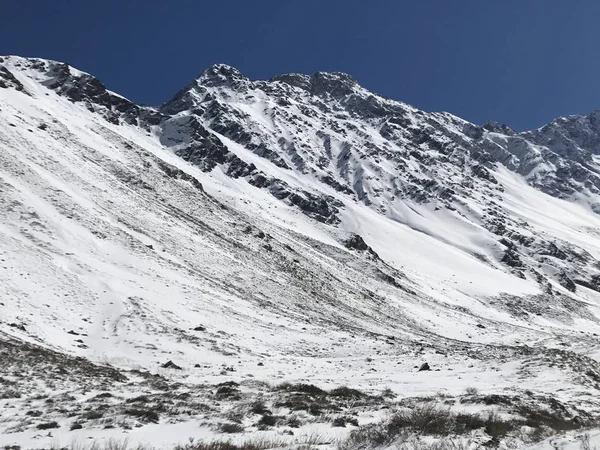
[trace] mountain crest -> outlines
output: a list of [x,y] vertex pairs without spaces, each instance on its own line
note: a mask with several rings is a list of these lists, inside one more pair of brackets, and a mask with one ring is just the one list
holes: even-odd
[[203,71],[196,81],[200,85],[208,87],[229,87],[234,88],[239,87],[243,84],[251,81],[237,69],[226,64],[218,63],[220,64],[215,64]]
[[342,72],[317,72],[310,76],[296,73],[284,74],[274,77],[269,80],[271,82],[279,81],[295,87],[297,87],[309,92],[314,95],[322,96],[323,95],[328,95],[335,98],[351,94],[354,87],[359,85],[357,81],[350,75]]

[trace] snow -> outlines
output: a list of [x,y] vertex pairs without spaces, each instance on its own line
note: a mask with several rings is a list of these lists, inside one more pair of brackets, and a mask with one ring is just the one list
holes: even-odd
[[[496,363],[470,356],[468,350],[502,354],[500,346],[539,345],[554,349],[566,341],[574,352],[598,359],[600,348],[592,333],[600,333],[598,293],[580,286],[574,295],[553,284],[570,299],[588,305],[586,311],[573,310],[568,317],[515,316],[503,306],[508,296],[528,297],[542,294],[539,284],[529,276],[522,280],[500,264],[501,250],[495,237],[478,223],[487,204],[479,198],[467,198],[457,211],[442,210],[385,192],[373,207],[319,182],[315,175],[281,168],[222,135],[214,132],[230,151],[262,171],[299,189],[331,195],[343,203],[338,227],[318,223],[242,178],[229,178],[219,166],[207,173],[189,164],[161,144],[159,129],[149,133],[134,125],[116,125],[46,88],[38,71],[16,67],[20,60],[12,57],[6,62],[31,95],[0,88],[0,334],[127,370],[139,368],[193,384],[217,383],[224,380],[299,381],[330,388],[345,384],[372,392],[389,387],[403,397],[427,396],[440,392],[456,396],[473,386],[485,393],[534,391],[569,399],[580,387],[567,372],[543,365],[524,374],[531,361],[520,355],[498,356]],[[493,173],[505,190],[499,195],[509,216],[527,221],[534,233],[569,242],[600,258],[600,218],[585,205],[554,198],[528,185],[524,177],[499,166]],[[39,446],[126,436],[133,445],[152,442],[157,449],[192,437],[211,438],[216,434],[195,419],[184,422],[151,424],[126,432],[98,428],[70,431],[65,423],[49,437],[33,429],[0,435],[0,445]],[[353,153],[345,182],[364,182],[370,195],[396,176],[392,162],[384,161],[379,168],[362,164]],[[258,125],[272,133],[278,125],[265,115],[266,99],[239,106]],[[342,241],[352,233],[358,233],[382,260],[375,261],[345,248]],[[202,182],[204,192],[162,173],[156,161],[167,163]],[[184,367],[181,374],[172,374],[159,367],[169,359]],[[451,131],[459,132],[457,117],[440,115]],[[374,275],[379,270],[393,275],[400,289]],[[384,142],[371,125],[363,131],[379,146]],[[424,376],[414,368],[425,361],[437,369]],[[332,160],[338,159],[342,138],[332,140]],[[222,366],[235,366],[235,372],[222,375]],[[566,439],[564,448],[576,448],[570,437]],[[13,323],[24,323],[26,332],[9,325]],[[552,448],[549,441],[530,448]],[[191,331],[200,325],[206,328],[206,334]],[[294,138],[293,129],[281,131]],[[395,336],[393,346],[384,336]],[[421,166],[412,160],[411,170]],[[269,238],[257,238],[259,230]]]

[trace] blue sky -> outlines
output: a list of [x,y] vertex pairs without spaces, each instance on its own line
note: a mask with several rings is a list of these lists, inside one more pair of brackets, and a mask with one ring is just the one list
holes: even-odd
[[99,2],[58,0],[2,0],[0,35],[0,54],[14,54],[61,60],[97,76],[111,89],[139,103],[160,105],[212,63],[222,62],[235,66],[251,78],[265,79],[286,72],[342,71],[349,73],[370,90],[430,111],[448,111],[479,124],[493,119],[521,130],[540,126],[560,115],[587,113],[600,108],[598,77],[600,70],[600,2],[589,0],[562,1],[554,0],[386,0],[222,1],[107,0]]

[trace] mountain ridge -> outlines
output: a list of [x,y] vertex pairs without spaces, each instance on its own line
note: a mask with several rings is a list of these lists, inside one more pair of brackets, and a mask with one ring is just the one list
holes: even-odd
[[[106,108],[105,118],[117,125],[120,120],[147,128],[161,125],[161,142],[181,157],[206,171],[222,166],[230,177],[242,177],[254,186],[268,190],[275,197],[295,206],[314,219],[331,224],[340,223],[339,214],[344,202],[337,195],[350,195],[354,200],[370,205],[385,214],[394,198],[407,198],[418,203],[434,203],[439,207],[456,211],[455,201],[464,202],[455,196],[457,192],[467,196],[490,195],[500,186],[489,170],[499,163],[524,176],[535,187],[560,199],[576,195],[588,198],[592,209],[599,207],[595,198],[600,182],[592,153],[573,141],[573,133],[582,127],[586,133],[582,144],[593,143],[593,115],[558,119],[540,129],[517,134],[505,126],[489,123],[479,127],[447,113],[425,113],[402,103],[371,94],[347,74],[318,72],[312,75],[282,75],[269,81],[251,81],[238,70],[226,64],[216,64],[206,69],[186,87],[159,108],[141,107],[110,91],[96,78],[64,64],[42,60],[20,60],[16,62],[44,74],[46,86],[75,102],[87,102],[90,109],[99,106]],[[333,189],[331,192],[295,187],[283,178],[270,176],[256,166],[255,161],[247,161],[223,144],[223,138],[228,138],[285,171],[298,171]],[[271,125],[253,119],[251,110],[261,103],[269,109]],[[315,116],[320,121],[311,140],[303,140],[301,127],[310,126]],[[497,225],[498,219],[491,217],[482,225],[501,236],[506,225]],[[557,142],[570,150],[565,157],[540,145]],[[463,182],[446,181],[437,175],[438,166]],[[556,130],[559,123],[573,123],[570,136]],[[354,117],[367,122],[367,127],[346,126]],[[396,166],[395,170],[385,169],[377,162],[383,157]],[[341,150],[334,160],[330,150],[333,137]],[[303,153],[303,149],[312,149],[316,144],[326,151],[319,154]],[[375,185],[366,181],[363,175],[372,171],[377,179]],[[505,256],[501,262],[519,265],[516,258]],[[230,100],[234,92],[247,98]],[[513,244],[509,244],[505,253],[512,254]],[[346,139],[347,134],[355,134],[354,139]],[[552,138],[542,131],[551,130]],[[384,193],[394,186],[391,195]]]
[[[294,86],[296,82],[293,79],[308,80],[320,74],[327,75],[335,75],[347,79],[352,80],[352,84],[355,84],[366,90],[353,75],[346,72],[336,71],[330,72],[318,71],[312,74],[305,74],[297,72],[283,73],[272,77],[268,79],[252,79],[243,74],[238,68],[226,63],[214,63],[202,71],[186,86],[179,91],[182,91],[188,88],[199,80],[205,72],[221,68],[231,69],[243,79],[252,82],[268,82],[281,81]],[[600,114],[600,108],[585,114],[575,113],[557,117],[547,124],[534,128],[528,129],[521,131],[515,131],[507,124],[497,122],[492,118],[480,125],[462,118],[458,115],[449,111],[423,111],[432,114],[446,114],[481,128],[501,128],[510,133],[521,134],[527,134],[541,129],[561,120],[576,119],[583,119]],[[74,70],[79,74],[85,74],[101,82],[100,79],[92,75],[88,72],[81,71],[68,63],[40,57],[24,57],[16,55],[0,55],[0,58],[7,59],[11,58],[35,62],[38,61],[60,65],[65,65]],[[418,108],[412,107],[407,103],[400,100],[396,100],[384,95],[372,92],[373,95],[382,99],[405,105],[417,110]],[[163,104],[147,107],[157,109],[163,105],[170,102],[177,94],[167,100]],[[120,95],[118,95],[139,106],[145,105],[142,103],[136,103]],[[104,88],[116,95],[116,91],[108,89],[103,83]],[[290,80],[290,82],[283,81]]]

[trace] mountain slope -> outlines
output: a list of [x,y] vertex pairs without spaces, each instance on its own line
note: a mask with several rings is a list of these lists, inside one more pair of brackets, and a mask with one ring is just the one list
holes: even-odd
[[[124,398],[147,386],[138,373],[158,374],[186,389],[227,380],[300,381],[332,387],[346,383],[369,391],[390,387],[405,396],[429,395],[442,390],[457,396],[469,385],[491,393],[553,395],[566,404],[594,412],[598,404],[582,395],[582,389],[596,389],[600,290],[600,217],[593,212],[598,201],[595,116],[560,119],[542,129],[518,134],[495,123],[477,127],[447,113],[428,113],[369,93],[347,74],[284,75],[268,81],[251,81],[230,66],[215,65],[159,108],[141,107],[106,89],[97,79],[67,65],[44,60],[2,56],[0,68],[0,338],[11,345],[26,345],[126,372],[132,382],[115,388]],[[37,423],[22,422],[32,396],[50,390],[84,396],[89,389],[84,380],[42,379],[19,399],[3,399],[4,405],[20,411],[5,427],[6,443],[31,441]],[[426,361],[436,369],[426,378],[414,370]],[[160,368],[169,360],[182,368],[179,372]],[[53,415],[67,432],[65,415],[56,410]],[[92,422],[85,432],[101,434],[98,424]],[[25,384],[7,371],[5,379]]]

